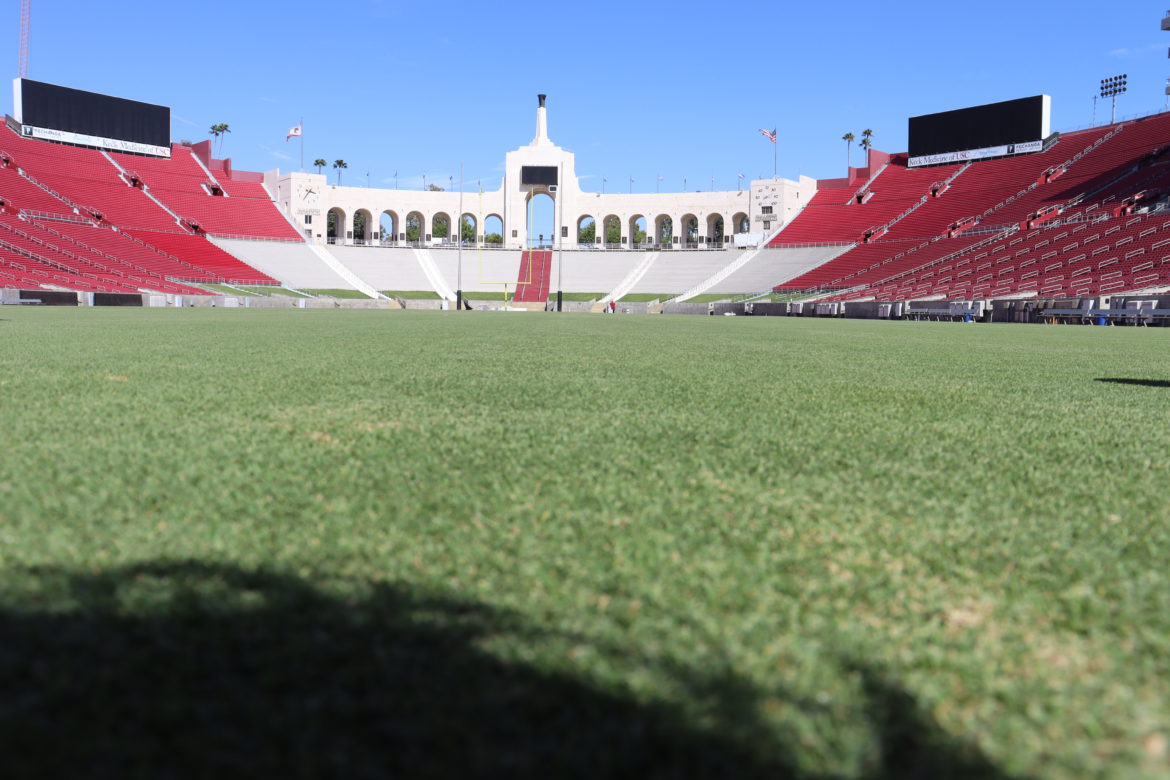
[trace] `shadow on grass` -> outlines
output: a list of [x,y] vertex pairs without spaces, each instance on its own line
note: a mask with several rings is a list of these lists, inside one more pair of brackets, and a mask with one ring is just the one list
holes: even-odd
[[1133,378],[1096,378],[1097,382],[1139,386],[1165,388],[1170,388],[1170,380],[1143,379]]
[[[614,695],[578,679],[496,659],[476,644],[489,636],[549,637],[524,627],[515,617],[475,604],[415,596],[382,584],[360,599],[339,599],[295,578],[194,563],[157,563],[89,575],[46,569],[9,574],[0,617],[0,753],[5,779],[57,777],[113,778],[276,777],[798,777],[790,746],[759,718],[761,694],[738,678],[672,670],[686,695],[710,704],[705,727],[689,723],[675,711]],[[951,744],[907,692],[858,666],[878,742],[871,777],[999,776],[984,757]]]

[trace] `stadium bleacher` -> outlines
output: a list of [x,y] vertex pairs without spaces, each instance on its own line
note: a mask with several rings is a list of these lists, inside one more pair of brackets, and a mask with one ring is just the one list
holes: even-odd
[[803,243],[850,242],[862,239],[868,230],[885,225],[919,204],[930,195],[932,185],[948,178],[963,166],[954,165],[915,169],[907,167],[905,154],[895,155],[861,188],[848,185],[827,190],[820,190],[805,209],[769,243],[770,247],[791,246]]
[[145,244],[155,248],[176,258],[180,258],[194,266],[209,272],[220,279],[234,283],[273,285],[280,284],[276,279],[249,266],[203,237],[190,234],[134,230],[126,233]]
[[195,232],[226,234],[287,242],[303,240],[275,206],[262,184],[254,180],[236,181],[222,168],[218,177],[210,175],[186,144],[173,144],[171,159],[101,151],[24,138],[8,128],[0,132],[0,241],[6,249],[3,284],[47,284],[70,289],[104,291],[150,290],[180,294],[204,293],[184,282],[231,282],[277,285],[277,281],[215,246]]
[[[1170,234],[1164,232],[1163,222],[1170,224],[1170,212],[1164,210],[1170,187],[1170,113],[1066,135],[1043,153],[970,163],[936,194],[881,235],[807,273],[776,286],[776,290],[840,289],[837,300],[940,297],[958,299],[1011,295],[1086,295],[1170,285]],[[788,233],[804,214],[777,235],[771,245],[781,245],[809,237],[807,223],[797,234]],[[874,180],[878,181],[899,163],[897,156]],[[845,211],[858,205],[831,205],[825,212]]]
[[[850,179],[824,180],[809,204],[770,240],[762,254],[711,286],[711,293],[751,293],[770,288],[783,291],[816,290],[840,299],[944,297],[960,299],[1008,295],[1083,295],[1170,285],[1170,112],[1063,135],[1042,152],[1018,156],[918,168],[909,168],[907,155],[873,152],[868,167],[852,170]],[[192,283],[280,284],[280,248],[253,252],[241,241],[229,253],[202,235],[304,244],[295,226],[281,213],[256,173],[233,173],[227,161],[211,159],[205,148],[172,143],[170,159],[101,151],[25,138],[9,129],[0,132],[0,250],[4,251],[1,283],[44,284],[78,290],[152,290],[193,293]],[[627,255],[595,256],[597,264],[566,260],[566,288],[607,294],[629,275],[630,292],[679,293],[719,274],[733,259],[721,253],[666,253],[645,264]],[[546,301],[551,287],[552,252],[524,252],[506,277],[516,280],[517,301]],[[340,252],[391,289],[407,289],[391,281],[422,288],[426,275],[417,262],[380,269],[381,256]],[[484,259],[479,258],[475,279],[463,279],[465,289],[502,287],[506,281],[496,269],[484,276]],[[267,273],[247,264],[250,256],[263,257]],[[451,275],[446,256],[435,261],[444,278]],[[780,261],[779,250],[807,253]],[[515,264],[515,254],[490,259]]]

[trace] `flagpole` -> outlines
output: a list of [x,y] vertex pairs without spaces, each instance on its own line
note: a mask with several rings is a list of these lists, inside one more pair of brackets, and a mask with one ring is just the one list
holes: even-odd
[[773,139],[774,149],[774,179],[778,178],[778,137]]
[[301,131],[300,138],[300,171],[304,173],[304,152],[303,137],[304,139],[303,130],[303,115],[300,120],[300,127]]

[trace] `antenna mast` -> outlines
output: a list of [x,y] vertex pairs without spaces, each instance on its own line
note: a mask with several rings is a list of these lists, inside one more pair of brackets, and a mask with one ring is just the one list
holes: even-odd
[[18,74],[20,78],[26,78],[28,69],[29,38],[31,7],[31,0],[22,0],[21,5],[21,17]]

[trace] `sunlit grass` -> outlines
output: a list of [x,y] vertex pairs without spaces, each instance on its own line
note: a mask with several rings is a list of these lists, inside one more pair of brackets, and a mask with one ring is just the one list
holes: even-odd
[[[0,313],[0,608],[14,612],[84,609],[44,580],[44,570],[91,574],[148,562],[183,560],[294,577],[341,603],[361,604],[377,584],[491,608],[532,628],[486,630],[476,646],[499,661],[572,679],[624,700],[667,708],[694,728],[811,775],[858,776],[889,768],[890,730],[979,755],[998,773],[1037,776],[1166,774],[1170,708],[1170,386],[1170,329],[1052,327],[794,319],[364,311],[7,309]],[[134,590],[117,609],[137,615],[176,608],[165,587]],[[247,594],[232,593],[224,610],[247,610]]]

